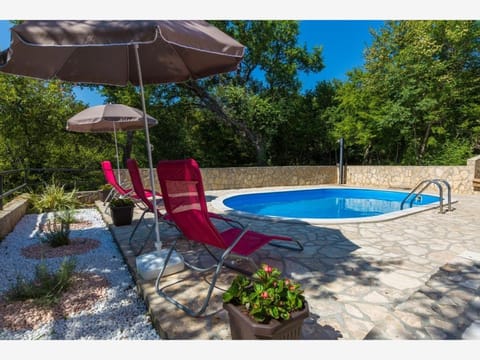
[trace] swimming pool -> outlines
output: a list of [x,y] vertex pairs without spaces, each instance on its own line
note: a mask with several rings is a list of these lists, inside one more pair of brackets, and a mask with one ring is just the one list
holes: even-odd
[[407,195],[408,191],[400,191],[346,187],[314,187],[316,188],[266,190],[248,191],[238,194],[225,195],[215,199],[212,203],[215,208],[243,216],[258,218],[266,218],[274,220],[299,221],[316,224],[329,223],[368,222],[386,220],[439,206],[439,196],[423,193],[418,196],[409,199],[403,204],[405,209],[401,210],[401,204]]

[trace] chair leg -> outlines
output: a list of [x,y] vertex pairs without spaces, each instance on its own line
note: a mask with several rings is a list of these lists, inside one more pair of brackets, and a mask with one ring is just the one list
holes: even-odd
[[224,252],[217,263],[208,268],[200,268],[192,265],[185,261],[185,265],[191,269],[200,272],[204,272],[216,269],[210,283],[205,300],[199,310],[195,311],[165,293],[160,287],[160,282],[169,260],[177,242],[177,239],[175,239],[167,254],[163,267],[156,279],[155,286],[156,292],[161,296],[192,317],[196,317],[204,313],[208,305],[216,283],[218,277],[224,265],[225,260],[230,254],[235,245],[236,245],[248,230],[248,225],[238,236],[236,239]]
[[164,292],[160,286],[161,279],[166,268],[169,260],[174,249],[174,245],[171,246],[169,251],[165,260],[164,265],[160,273],[157,278],[155,286],[157,293],[168,301],[173,304],[178,308],[182,310],[187,314],[193,317],[197,317],[204,313],[208,305],[219,274],[221,271],[223,265],[222,261],[208,268],[202,269],[189,264],[185,261],[185,265],[193,270],[200,272],[206,272],[211,270],[215,268],[215,271],[207,292],[207,294],[202,305],[199,310],[196,311],[181,303],[172,297],[168,295]]
[[[134,235],[140,224],[143,220],[145,215],[148,211],[148,209],[145,209],[142,214],[129,237],[129,245],[133,250],[132,242]],[[146,240],[138,252],[135,252],[135,255],[138,255],[143,249],[147,241]],[[147,238],[148,241],[148,239],[151,232],[151,230]]]
[[116,189],[112,188],[105,199],[103,203],[103,204],[105,207],[106,203],[110,201],[114,194],[115,190]]

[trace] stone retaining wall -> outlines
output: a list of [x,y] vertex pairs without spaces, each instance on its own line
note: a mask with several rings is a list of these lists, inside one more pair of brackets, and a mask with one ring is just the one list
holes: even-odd
[[9,202],[4,206],[3,210],[0,210],[0,240],[13,230],[18,222],[25,214],[27,210],[28,204],[28,200],[26,196],[21,195],[15,198]]
[[280,186],[298,186],[324,184],[335,184],[337,181],[337,168],[334,166],[286,166],[280,167],[277,166],[273,167],[248,167],[226,168],[207,168],[201,169],[205,189],[210,190],[215,190],[245,188]]
[[[346,166],[346,185],[366,187],[413,189],[421,181],[428,179],[444,179],[449,183],[452,189],[452,193],[465,194],[480,193],[474,190],[473,183],[474,178],[480,178],[480,155],[468,160],[466,166]],[[215,190],[280,186],[294,186],[332,184],[338,184],[338,170],[336,166],[275,166],[271,167],[240,167],[218,168],[201,168],[205,190]],[[149,188],[149,178],[147,169],[141,169],[141,173],[144,180],[144,185]],[[127,170],[122,170],[121,178],[127,181],[127,186],[131,186],[128,182],[129,176]],[[426,191],[438,192],[437,186],[433,185]],[[156,190],[161,190],[157,181]]]
[[[335,184],[337,181],[337,168],[334,166],[285,166],[281,167],[273,166],[271,167],[240,167],[218,168],[202,168],[201,171],[205,190],[214,190],[233,189],[276,186],[296,186],[326,184]],[[149,184],[150,182],[148,169],[141,169],[141,174],[145,188],[150,188]],[[130,188],[129,176],[127,170],[122,170],[121,178],[125,180],[125,186]],[[158,192],[160,187],[157,180],[155,187]]]
[[[473,169],[467,166],[369,166],[347,166],[347,185],[354,185],[370,187],[412,189],[421,181],[429,179],[444,179],[450,184],[453,193],[468,194],[474,193],[472,184],[473,178]],[[432,185],[431,191],[438,192],[435,185]]]
[[[469,194],[478,193],[473,186],[473,179],[480,177],[480,156],[476,156],[468,160],[466,166],[347,166],[346,173],[346,181],[348,185],[364,186],[369,187],[396,188],[411,189],[423,180],[430,179],[444,179],[449,183],[452,189],[452,193],[463,194]],[[438,192],[436,186],[432,185],[430,190],[434,192]]]

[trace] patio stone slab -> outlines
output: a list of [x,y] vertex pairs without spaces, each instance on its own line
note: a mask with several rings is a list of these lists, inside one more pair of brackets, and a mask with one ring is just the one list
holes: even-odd
[[[470,339],[478,335],[480,320],[480,223],[480,195],[459,195],[454,211],[441,214],[435,209],[392,220],[375,223],[312,225],[296,223],[282,223],[234,217],[243,223],[250,223],[250,228],[262,232],[289,235],[301,241],[306,248],[302,253],[266,246],[252,256],[258,264],[266,262],[280,269],[283,273],[301,282],[312,312],[302,328],[302,340],[416,339]],[[114,227],[101,202],[96,202],[97,206],[104,216],[137,284],[139,293],[147,301],[153,323],[163,339],[230,339],[228,316],[222,308],[221,296],[235,273],[225,268],[214,292],[205,316],[192,318],[156,294],[153,282],[144,282],[137,278],[135,271],[135,257],[127,241],[133,226]],[[198,303],[202,298],[202,292],[208,285],[208,278],[184,278],[185,273],[171,275],[170,280],[179,280],[171,289],[188,303]],[[199,261],[208,262],[206,254],[186,240],[179,240],[179,245],[188,250],[188,254]],[[162,227],[160,237],[168,243],[169,237],[180,236],[178,232]],[[233,190],[206,192],[213,198]],[[143,252],[153,251],[151,240]],[[145,224],[152,224],[153,219],[147,215]],[[141,224],[138,234],[145,234]]]

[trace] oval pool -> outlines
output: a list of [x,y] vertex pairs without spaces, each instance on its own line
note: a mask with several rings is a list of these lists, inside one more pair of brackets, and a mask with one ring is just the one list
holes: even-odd
[[421,194],[413,199],[409,198],[404,205],[404,210],[400,210],[402,202],[409,193],[405,191],[398,191],[343,187],[319,187],[304,189],[248,192],[239,194],[222,196],[212,202],[213,206],[220,210],[235,213],[242,216],[269,218],[270,219],[300,221],[311,223],[335,223],[380,221],[390,219],[439,206],[439,196],[427,194]]

